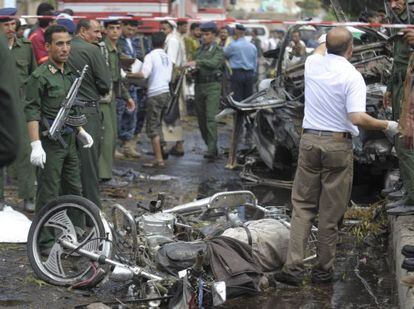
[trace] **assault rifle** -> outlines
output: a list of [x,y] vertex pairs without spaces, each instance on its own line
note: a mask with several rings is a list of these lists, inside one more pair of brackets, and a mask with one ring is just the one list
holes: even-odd
[[58,113],[51,126],[49,126],[49,122],[44,118],[44,124],[48,130],[45,135],[47,135],[50,139],[61,142],[62,146],[66,148],[67,146],[61,135],[64,125],[75,127],[79,127],[87,123],[85,115],[75,116],[70,116],[69,114],[71,109],[74,104],[80,87],[85,75],[89,65],[85,65],[82,70],[80,76],[76,78],[71,87],[64,100]]

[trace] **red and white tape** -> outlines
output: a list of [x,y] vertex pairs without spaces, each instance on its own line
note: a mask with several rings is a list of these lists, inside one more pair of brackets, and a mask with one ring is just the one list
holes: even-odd
[[[322,21],[311,21],[289,20],[252,19],[242,20],[236,19],[229,18],[225,19],[208,20],[216,22],[228,24],[230,23],[253,24],[265,24],[284,25],[288,26],[297,25],[326,26],[349,26],[356,27],[379,28],[392,28],[397,29],[414,28],[414,25],[400,24],[387,24],[375,23],[353,22],[344,22]],[[177,21],[184,20],[190,22],[204,22],[208,21],[204,19],[192,18],[157,17],[148,17],[126,16],[116,16],[100,17],[84,15],[85,16],[71,16],[71,18],[76,20],[89,18],[99,20],[108,20],[112,19],[123,20],[130,20],[159,22],[165,20],[173,20]],[[53,16],[25,15],[17,16],[4,16],[0,15],[0,18],[20,18],[53,19],[66,19],[65,17]]]

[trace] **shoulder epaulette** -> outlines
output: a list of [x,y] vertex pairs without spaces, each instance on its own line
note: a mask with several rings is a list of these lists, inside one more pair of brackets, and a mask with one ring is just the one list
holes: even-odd
[[45,63],[41,65],[35,69],[31,75],[35,78],[37,78],[41,77],[44,72],[48,70],[48,68],[46,64],[47,63]]

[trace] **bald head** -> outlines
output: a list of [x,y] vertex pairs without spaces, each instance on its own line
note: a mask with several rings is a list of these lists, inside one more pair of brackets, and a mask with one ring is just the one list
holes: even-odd
[[328,53],[337,55],[342,56],[346,56],[349,51],[352,51],[353,37],[350,31],[343,27],[335,27],[328,32],[326,39],[326,45]]

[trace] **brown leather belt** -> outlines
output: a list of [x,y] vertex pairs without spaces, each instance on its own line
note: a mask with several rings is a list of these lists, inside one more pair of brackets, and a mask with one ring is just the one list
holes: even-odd
[[308,129],[304,129],[303,128],[302,133],[304,133],[321,136],[330,136],[338,138],[343,138],[352,139],[352,135],[348,132],[337,132],[318,130]]

